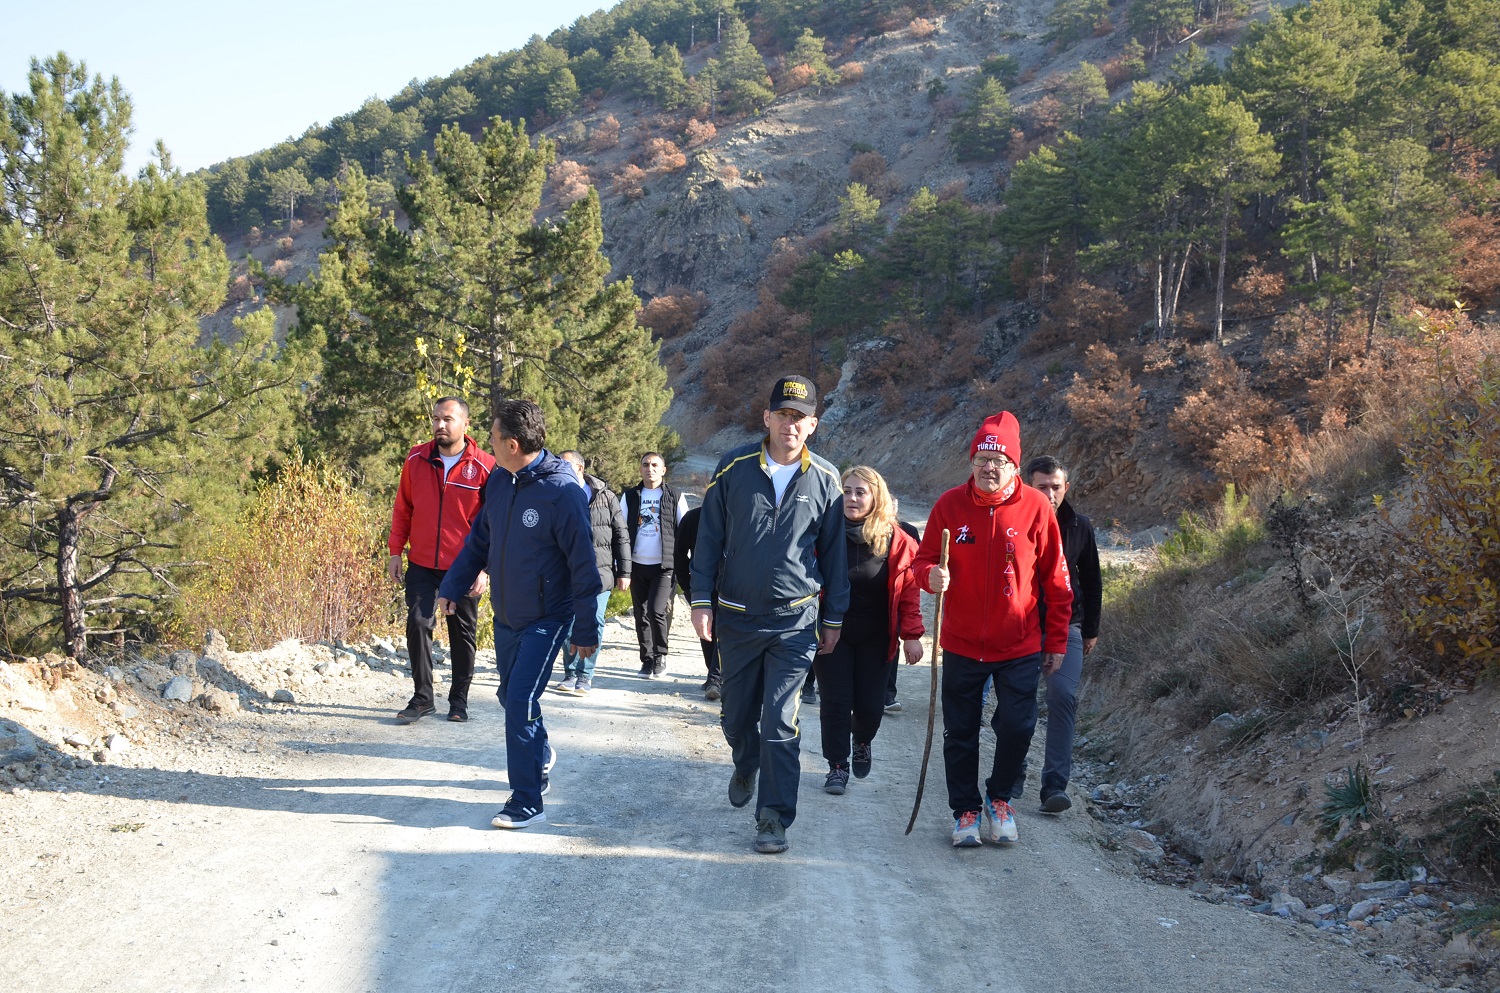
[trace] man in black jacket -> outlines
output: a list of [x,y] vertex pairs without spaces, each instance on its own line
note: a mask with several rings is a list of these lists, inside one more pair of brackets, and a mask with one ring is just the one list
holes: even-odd
[[[603,480],[586,473],[584,457],[578,452],[570,450],[560,453],[559,457],[572,465],[588,497],[593,546],[603,588],[597,599],[597,620],[602,634],[607,607],[613,590],[629,589],[631,565],[629,535],[619,502]],[[568,648],[564,652],[564,670],[561,680],[553,688],[556,692],[583,697],[591,692],[591,683],[599,653],[581,657]]]
[[685,500],[665,481],[666,465],[660,453],[648,452],[641,457],[640,468],[642,483],[625,491],[622,498],[630,542],[632,563],[630,590],[641,661],[640,678],[661,678],[666,671],[673,590],[673,569],[676,528],[687,509]]
[[[1070,776],[1078,690],[1084,658],[1097,645],[1102,601],[1102,580],[1095,535],[1090,519],[1076,512],[1066,498],[1068,491],[1068,468],[1051,456],[1038,456],[1027,462],[1024,479],[1047,496],[1056,514],[1074,594],[1067,647],[1062,667],[1046,678],[1047,728],[1040,797],[1042,812],[1058,814],[1072,807],[1065,790]],[[1024,764],[1009,796],[1019,797],[1024,784],[1025,768]]]

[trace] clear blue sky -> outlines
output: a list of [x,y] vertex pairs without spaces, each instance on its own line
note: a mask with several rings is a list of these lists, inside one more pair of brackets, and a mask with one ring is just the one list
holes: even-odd
[[118,77],[133,99],[134,132],[127,164],[132,171],[144,164],[157,138],[164,140],[177,165],[188,171],[266,147],[356,108],[369,96],[391,97],[412,80],[447,74],[481,56],[520,47],[533,34],[546,34],[588,12],[614,6],[614,0],[552,0],[546,3],[503,0],[419,0],[397,4],[386,0],[263,0],[240,7],[201,0],[52,0],[0,0],[0,88],[8,93],[25,90],[30,59],[62,51],[86,63],[91,73]]

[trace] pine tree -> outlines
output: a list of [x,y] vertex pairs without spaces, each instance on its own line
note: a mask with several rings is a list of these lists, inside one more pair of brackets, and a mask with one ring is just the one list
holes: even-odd
[[774,92],[761,55],[751,42],[748,26],[738,18],[729,18],[724,22],[723,35],[715,61],[717,65],[716,82],[724,107],[732,113],[744,114],[756,111],[774,98]]
[[439,133],[432,158],[407,159],[411,182],[397,193],[406,224],[371,210],[357,174],[345,192],[318,275],[304,288],[281,288],[302,310],[297,336],[325,339],[325,374],[313,399],[321,446],[386,489],[393,484],[404,447],[420,434],[431,399],[450,392],[471,398],[474,424],[488,424],[489,411],[503,398],[523,396],[539,401],[548,415],[549,447],[577,447],[598,461],[604,478],[626,478],[640,451],[670,447],[672,436],[659,422],[671,397],[653,340],[634,320],[638,303],[628,279],[607,284],[598,198],[593,190],[559,217],[534,220],[554,148],[546,139],[533,145],[522,127],[498,120],[476,140],[452,126]]
[[812,73],[810,83],[820,89],[824,86],[836,85],[840,77],[838,72],[829,65],[825,49],[825,39],[815,36],[809,27],[804,29],[785,59],[785,65],[790,69],[795,69],[800,66],[806,66]]
[[1014,113],[1006,92],[997,80],[984,75],[979,79],[971,96],[969,104],[958,116],[950,132],[950,139],[959,160],[981,160],[997,158],[1008,146],[1014,121]]
[[174,593],[184,535],[202,525],[204,512],[232,513],[253,472],[289,440],[297,389],[312,371],[307,353],[293,346],[277,357],[269,309],[238,322],[238,340],[201,346],[198,320],[223,302],[229,269],[221,243],[208,232],[203,187],[174,170],[163,148],[135,181],[122,176],[131,105],[116,79],[107,84],[61,54],[31,67],[28,93],[11,95],[0,123],[0,388],[8,398],[0,417],[0,595],[8,606],[0,623],[12,648],[47,642],[58,629],[66,652],[84,656],[93,636],[141,629]]
[[1051,28],[1046,37],[1065,48],[1082,39],[1089,37],[1094,31],[1096,26],[1109,19],[1109,0],[1060,0],[1046,17],[1045,23]]

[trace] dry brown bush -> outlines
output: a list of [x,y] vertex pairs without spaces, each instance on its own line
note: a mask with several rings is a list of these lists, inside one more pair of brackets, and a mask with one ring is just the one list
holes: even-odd
[[1066,110],[1057,98],[1050,93],[1038,99],[1020,112],[1028,136],[1034,137],[1055,131],[1063,120]]
[[665,173],[675,171],[685,167],[687,160],[685,155],[673,141],[663,138],[652,138],[646,141],[638,157],[640,163],[648,173]]
[[1128,307],[1121,296],[1113,290],[1096,287],[1081,278],[1065,284],[1053,299],[1041,318],[1036,331],[1024,345],[1025,354],[1039,355],[1064,347],[1084,347],[1095,342],[1111,342],[1127,328]]
[[838,67],[840,75],[840,84],[845,85],[863,80],[865,70],[862,63],[852,61],[845,63]]
[[691,330],[698,319],[707,309],[708,299],[705,293],[675,286],[662,295],[654,298],[643,307],[638,316],[639,323],[652,329],[660,338],[667,339],[674,338]]
[[718,170],[719,177],[725,182],[730,183],[737,182],[741,176],[740,169],[731,163],[724,163]]
[[816,72],[811,66],[804,63],[792,67],[784,71],[776,81],[776,92],[780,94],[790,93],[808,86],[816,76]]
[[1106,60],[1100,67],[1105,79],[1107,89],[1112,93],[1127,83],[1132,79],[1132,71],[1127,59],[1122,55]]
[[267,270],[268,274],[273,277],[279,279],[285,279],[290,276],[292,269],[292,262],[288,259],[278,259]]
[[1169,419],[1168,426],[1174,438],[1224,480],[1242,485],[1272,471],[1278,463],[1283,463],[1305,447],[1302,433],[1281,407],[1255,390],[1244,370],[1231,357],[1211,345],[1200,350],[1199,389],[1185,398]]
[[909,37],[919,40],[928,38],[937,33],[937,26],[931,21],[925,18],[917,17],[908,24],[907,31]]
[[986,373],[988,365],[981,353],[982,337],[979,327],[948,312],[933,323],[897,318],[882,328],[882,336],[891,342],[889,347],[868,352],[860,365],[859,383],[862,390],[878,394],[887,409],[898,412],[911,402],[913,392],[955,389]]
[[295,250],[295,244],[294,239],[289,236],[284,236],[277,240],[275,246],[276,254],[278,258],[285,258],[291,255]]
[[638,199],[645,195],[644,184],[648,174],[639,167],[633,164],[627,164],[614,175],[613,186],[614,191],[629,199]]
[[695,147],[713,139],[717,133],[716,126],[710,121],[701,121],[694,117],[689,120],[683,131],[683,139],[685,147]]
[[1227,306],[1229,313],[1238,317],[1246,317],[1262,315],[1273,311],[1284,296],[1286,280],[1283,273],[1268,270],[1256,261],[1250,265],[1244,274],[1234,281],[1231,287],[1232,296]]
[[584,198],[593,183],[588,168],[577,161],[564,159],[556,163],[550,170],[550,179],[554,194],[562,206],[568,206]]
[[595,152],[599,152],[614,148],[619,144],[621,129],[620,121],[611,114],[607,116],[596,125],[589,133],[588,142],[589,149]]
[[1085,372],[1075,374],[1072,384],[1062,393],[1072,419],[1095,437],[1129,442],[1139,428],[1141,415],[1145,406],[1140,387],[1132,382],[1130,372],[1117,353],[1100,342],[1088,346],[1085,355]]
[[763,284],[756,307],[737,316],[731,323],[724,339],[705,351],[700,367],[700,380],[707,403],[723,424],[738,423],[751,430],[760,430],[765,388],[776,375],[793,373],[810,376],[824,392],[837,383],[837,371],[824,362],[814,338],[807,333],[808,317],[790,311]]
[[254,298],[255,294],[254,286],[248,274],[243,274],[236,277],[230,284],[227,295],[229,302],[234,303],[244,302]]
[[1463,296],[1469,301],[1480,306],[1493,306],[1500,295],[1500,216],[1493,215],[1482,217],[1464,213],[1449,223],[1448,228],[1456,243],[1459,262],[1455,275],[1459,281]]
[[857,154],[850,162],[848,173],[850,181],[864,184],[868,189],[885,176],[888,166],[886,158],[878,152],[869,151]]

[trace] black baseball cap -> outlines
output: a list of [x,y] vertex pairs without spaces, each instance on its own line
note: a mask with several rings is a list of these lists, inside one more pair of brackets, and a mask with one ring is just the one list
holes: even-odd
[[816,416],[817,410],[817,401],[816,388],[812,380],[799,376],[786,376],[777,380],[772,389],[769,408],[772,411],[784,408],[794,409],[804,414]]

